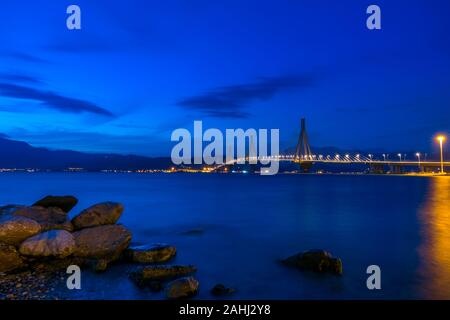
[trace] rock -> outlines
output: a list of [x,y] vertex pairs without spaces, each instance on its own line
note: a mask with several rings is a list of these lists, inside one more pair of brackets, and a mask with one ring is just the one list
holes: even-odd
[[98,259],[96,260],[89,260],[87,263],[87,264],[93,271],[98,272],[103,272],[107,270],[108,265],[109,261],[106,259]]
[[169,283],[167,287],[165,292],[167,298],[172,299],[180,299],[189,298],[196,295],[198,293],[199,283],[195,278],[191,277],[184,278],[178,279]]
[[104,225],[115,224],[120,217],[124,209],[123,205],[119,203],[109,202],[104,203],[96,204],[84,210],[77,216],[72,219],[72,223],[76,229],[81,229],[95,226]]
[[1,243],[0,244],[0,273],[6,273],[21,268],[25,266],[25,264],[23,260],[17,251],[13,246]]
[[309,270],[321,273],[330,273],[340,275],[343,273],[342,261],[338,258],[334,258],[329,252],[322,250],[311,250],[301,253],[297,254],[286,259],[281,261],[286,265],[298,268],[302,270]]
[[5,206],[1,206],[0,209],[0,216],[5,215],[10,215],[15,211],[18,209],[26,207],[22,205],[7,205]]
[[67,217],[67,213],[58,208],[54,207],[47,208],[36,206],[31,207],[22,207],[16,210],[12,214],[15,216],[20,216],[28,218],[36,221],[40,224],[43,231],[53,230],[56,229],[61,230],[72,231],[73,227],[71,223]]
[[66,257],[70,255],[74,252],[75,248],[75,242],[74,238],[71,233],[64,230],[52,230],[37,235],[30,238],[24,241],[20,246],[19,250],[21,254],[26,256],[41,257],[53,257],[62,258]]
[[211,290],[211,294],[215,296],[225,296],[231,294],[235,292],[235,289],[225,287],[223,284],[216,284]]
[[53,196],[49,195],[40,200],[33,204],[33,206],[38,206],[46,208],[54,207],[58,208],[67,213],[78,203],[78,199],[72,196]]
[[106,226],[101,226],[84,229],[73,233],[75,240],[76,246],[74,254],[76,256],[97,259],[104,259],[111,261],[118,259],[122,253],[128,246],[131,240],[131,234],[123,225],[104,225]]
[[125,250],[125,257],[130,261],[140,263],[163,263],[168,261],[172,259],[176,254],[176,247],[163,244],[154,244],[156,245],[151,245],[137,246],[131,247]]
[[41,231],[41,227],[39,223],[31,219],[26,218],[18,216],[13,216],[9,214],[5,215],[0,215],[0,242],[7,244],[16,246],[23,242],[26,239],[30,237],[35,235]]
[[164,281],[172,279],[189,275],[197,271],[196,266],[179,266],[158,265],[154,266],[148,266],[138,267],[133,271],[130,274],[131,279],[135,281],[139,286],[146,286],[157,281]]

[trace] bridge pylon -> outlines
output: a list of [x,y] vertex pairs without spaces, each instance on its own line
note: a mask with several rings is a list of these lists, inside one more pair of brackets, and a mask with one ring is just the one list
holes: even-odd
[[306,122],[305,118],[301,118],[301,130],[296,148],[294,157],[294,161],[300,163],[302,170],[305,172],[309,171],[312,165],[313,156],[309,142],[307,133],[306,128]]

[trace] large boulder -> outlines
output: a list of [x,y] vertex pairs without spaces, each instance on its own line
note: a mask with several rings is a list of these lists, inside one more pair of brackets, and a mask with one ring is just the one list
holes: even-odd
[[329,252],[322,250],[310,250],[305,252],[294,255],[282,261],[286,265],[297,268],[303,270],[308,270],[321,273],[330,273],[338,275],[341,275],[343,272],[342,262],[340,258],[336,258],[332,256]]
[[152,266],[142,266],[138,267],[130,273],[130,278],[134,281],[140,286],[145,286],[154,284],[156,282],[164,281],[186,276],[196,272],[197,271],[196,267],[191,265],[187,266],[171,265],[156,265]]
[[20,245],[19,252],[23,255],[27,256],[40,257],[50,257],[64,258],[70,255],[74,252],[75,248],[75,242],[74,238],[72,234],[64,230],[52,230],[37,235],[30,238],[26,240]]
[[27,218],[19,216],[13,216],[8,214],[6,215],[0,215],[0,242],[11,245],[17,246],[26,239],[30,237],[35,235],[41,231],[41,227],[39,223],[34,220]]
[[78,215],[72,219],[72,223],[76,229],[81,229],[95,226],[115,224],[120,217],[124,209],[123,205],[119,203],[109,202],[104,202],[92,206],[84,210]]
[[54,207],[58,208],[67,213],[78,203],[78,199],[72,196],[53,196],[49,195],[40,200],[33,204],[33,206],[38,206],[46,208]]
[[128,246],[131,240],[131,233],[123,225],[104,225],[106,226],[101,226],[84,229],[73,233],[75,240],[76,246],[74,254],[75,256],[94,259],[104,259],[110,261],[117,260]]
[[136,246],[128,248],[124,253],[126,258],[130,261],[140,263],[163,263],[168,261],[172,259],[176,254],[176,247],[163,244],[156,244],[154,245],[150,245]]
[[17,251],[14,247],[6,244],[0,243],[0,273],[5,273],[24,267],[25,265],[23,260]]
[[71,231],[73,230],[73,226],[67,216],[67,213],[63,211],[59,208],[54,207],[46,208],[38,206],[34,206],[32,207],[21,207],[12,213],[15,216],[20,216],[28,218],[36,221],[40,224],[43,231],[46,231],[56,229]]
[[178,279],[169,283],[165,291],[167,298],[172,299],[183,299],[192,297],[198,293],[199,283],[195,278],[191,277],[184,278]]

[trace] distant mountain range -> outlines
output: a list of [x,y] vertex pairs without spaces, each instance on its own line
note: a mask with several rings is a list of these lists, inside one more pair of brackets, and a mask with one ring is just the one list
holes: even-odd
[[166,169],[172,165],[170,158],[154,158],[131,155],[103,154],[95,154],[66,150],[52,150],[34,147],[25,142],[11,140],[6,138],[0,137],[0,168],[33,168],[55,170],[63,170],[69,168],[83,168],[89,171],[110,170],[114,169],[123,170],[156,169]]

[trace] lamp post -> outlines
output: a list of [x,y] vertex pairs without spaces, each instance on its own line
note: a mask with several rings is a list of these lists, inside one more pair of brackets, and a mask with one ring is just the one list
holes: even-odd
[[418,163],[419,171],[421,171],[421,164],[420,157],[420,153],[416,153],[416,157],[418,158]]
[[445,136],[441,135],[437,137],[438,142],[439,140],[440,146],[440,156],[441,170],[441,174],[445,173],[444,172],[443,157],[443,141],[445,141]]
[[399,159],[400,163],[402,159],[401,157],[402,157],[401,153],[398,153],[398,156],[400,160]]

